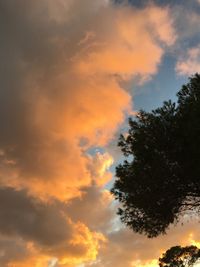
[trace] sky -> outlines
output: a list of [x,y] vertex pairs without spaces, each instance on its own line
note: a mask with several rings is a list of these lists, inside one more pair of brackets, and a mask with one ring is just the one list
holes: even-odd
[[157,259],[166,249],[176,245],[200,245],[199,223],[197,218],[190,218],[186,215],[181,220],[185,223],[170,227],[166,234],[153,239],[132,232],[121,224],[116,214],[118,204],[114,200],[109,191],[115,179],[115,167],[122,159],[122,155],[117,145],[119,134],[126,131],[128,117],[133,116],[141,109],[149,111],[161,105],[163,101],[170,99],[176,102],[176,93],[192,74],[200,71],[200,0],[172,1],[76,0],[0,0],[0,148],[0,267],[9,267],[154,267],[158,266]]

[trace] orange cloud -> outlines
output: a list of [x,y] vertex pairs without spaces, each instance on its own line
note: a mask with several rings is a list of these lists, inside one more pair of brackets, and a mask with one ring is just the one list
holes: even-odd
[[[100,189],[112,177],[108,169],[114,161],[108,152],[93,154],[88,152],[90,148],[99,147],[105,149],[127,114],[132,112],[131,94],[122,84],[127,84],[135,77],[139,77],[141,82],[152,77],[156,72],[166,48],[175,42],[176,37],[168,9],[151,5],[140,10],[132,7],[116,6],[109,1],[93,0],[55,0],[33,1],[20,0],[16,2],[1,0],[2,11],[0,18],[2,41],[0,47],[2,69],[0,67],[1,82],[0,107],[0,197],[5,198],[4,189],[9,190],[9,199],[2,203],[1,212],[5,211],[0,226],[0,232],[10,240],[0,242],[0,249],[7,244],[7,250],[3,249],[2,266],[28,266],[38,267],[50,264],[50,260],[55,258],[60,266],[75,266],[81,263],[95,260],[102,243],[106,240],[105,235],[98,234],[97,225],[104,233],[107,226],[110,230],[111,211],[107,209],[111,202],[109,195]],[[84,213],[74,215],[70,206],[78,206],[81,211],[87,211],[87,219]],[[20,257],[15,256],[17,251],[9,252],[12,241],[20,252]],[[96,201],[102,209],[92,208],[89,200]],[[102,224],[102,219],[109,220]]]
[[30,266],[39,267],[50,266],[54,266],[53,262],[58,266],[66,267],[70,267],[79,265],[85,262],[93,261],[95,260],[101,245],[106,242],[105,238],[102,234],[98,233],[92,232],[84,225],[79,223],[74,226],[76,233],[73,238],[67,245],[67,243],[62,246],[56,248],[48,251],[48,249],[38,247],[34,244],[30,243],[25,244],[27,251],[26,257],[22,258],[18,261],[19,260],[13,260],[8,261],[6,266],[11,267],[21,267]]
[[115,231],[110,232],[107,236],[107,242],[104,247],[101,248],[98,255],[97,260],[94,264],[86,264],[86,267],[92,266],[99,267],[103,265],[109,267],[113,266],[120,267],[124,266],[131,267],[138,267],[136,266],[144,267],[149,266],[154,267],[158,267],[158,259],[162,253],[163,253],[168,249],[173,246],[178,245],[184,246],[193,245],[199,246],[199,242],[200,238],[198,228],[199,230],[199,223],[197,219],[193,218],[195,220],[188,222],[187,216],[183,220],[184,224],[183,225],[180,223],[176,226],[171,227],[167,233],[167,235],[160,236],[154,239],[148,239],[147,237],[137,234],[126,228],[120,227]]
[[87,44],[88,41],[88,48],[84,52],[81,50],[74,59],[75,64],[74,69],[85,75],[97,74],[106,75],[118,75],[125,79],[127,79],[138,74],[142,76],[150,76],[156,73],[158,65],[160,62],[164,51],[159,42],[160,42],[166,45],[172,45],[175,41],[176,37],[172,25],[172,21],[169,17],[169,9],[163,9],[153,6],[151,6],[142,10],[132,9],[125,7],[117,9],[110,8],[104,12],[103,19],[101,13],[96,16],[96,21],[105,27],[110,24],[110,28],[106,33],[105,29],[100,35],[94,35],[95,29],[91,29],[92,36],[88,40],[84,39]]
[[[5,120],[12,122],[2,124],[4,134],[0,143],[0,148],[3,152],[0,169],[0,184],[17,188],[27,188],[29,192],[42,198],[55,197],[63,200],[67,200],[80,195],[80,188],[89,185],[93,179],[88,167],[91,161],[86,152],[90,146],[105,146],[112,138],[115,132],[124,119],[125,113],[131,112],[131,96],[121,85],[122,80],[127,81],[132,77],[139,75],[141,79],[145,79],[156,73],[159,64],[164,51],[164,47],[170,45],[175,41],[175,37],[168,9],[152,6],[140,10],[123,6],[117,7],[105,2],[87,0],[88,6],[83,6],[79,0],[66,2],[62,0],[55,1],[45,1],[41,4],[32,2],[28,5],[22,5],[23,13],[17,11],[13,19],[19,27],[14,31],[22,37],[13,44],[12,35],[5,36],[8,46],[4,48],[6,54],[10,48],[15,54],[5,60],[10,64],[17,66],[10,75],[18,78],[13,85],[6,75],[1,83],[8,84],[12,94],[3,100],[7,105],[1,105],[1,114],[9,114]],[[14,6],[5,4],[5,8],[9,14]],[[106,178],[101,180],[101,184],[109,179],[109,173]],[[20,39],[27,40],[23,48]],[[40,15],[44,9],[49,11],[44,13],[42,19]],[[25,15],[31,12],[32,16],[31,20]],[[34,50],[29,40],[34,43]],[[8,25],[2,21],[1,25]],[[20,54],[21,48],[25,52]],[[5,27],[6,31],[12,30]],[[22,26],[26,24],[26,30]]]
[[90,229],[83,223],[77,220],[73,222],[70,218],[70,212],[66,212],[66,208],[64,204],[57,201],[52,201],[49,203],[45,203],[29,196],[23,191],[16,191],[10,188],[0,189],[0,204],[1,202],[0,213],[1,218],[0,227],[0,264],[4,266],[28,266],[25,264],[36,267],[45,266],[53,259],[61,266],[75,266],[81,263],[95,260],[99,249],[106,241],[105,236],[101,233]]
[[97,185],[105,185],[112,177],[112,173],[108,172],[108,171],[110,167],[113,163],[114,162],[112,156],[108,153],[106,153],[102,154],[98,152],[92,157],[90,156],[91,161],[89,165],[89,168],[94,181]]

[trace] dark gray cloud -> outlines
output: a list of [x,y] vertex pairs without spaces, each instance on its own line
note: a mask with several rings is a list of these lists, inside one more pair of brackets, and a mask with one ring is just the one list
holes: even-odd
[[38,200],[27,195],[26,191],[17,191],[11,188],[0,188],[0,233],[9,237],[15,236],[20,237],[28,241],[33,241],[38,243],[42,246],[56,246],[59,242],[59,244],[72,238],[72,233],[73,233],[71,224],[67,220],[66,216],[64,216],[60,207],[59,203],[53,202],[48,203],[44,203]]
[[114,217],[115,211],[111,205],[112,201],[109,191],[101,191],[97,186],[93,185],[93,186],[82,189],[82,198],[77,198],[66,204],[66,211],[74,221],[81,221],[88,226],[91,230],[95,231],[99,231],[105,233],[111,231],[112,221]]
[[[82,223],[80,221],[74,222],[69,218],[70,214],[66,212],[65,204],[55,200],[44,202],[27,194],[25,190],[18,191],[12,188],[0,188],[0,263],[2,267],[10,266],[9,264],[13,262],[25,263],[30,260],[34,264],[44,264],[52,258],[62,259],[64,263],[66,258],[68,262],[79,262],[89,258],[90,249],[97,249],[98,243],[101,238],[93,236],[93,233]],[[44,262],[42,261],[44,256]]]
[[24,242],[24,241],[19,238],[15,238],[17,239],[6,237],[5,235],[1,235],[0,238],[0,264],[2,267],[7,266],[8,263],[12,261],[20,261],[29,256],[29,252]]

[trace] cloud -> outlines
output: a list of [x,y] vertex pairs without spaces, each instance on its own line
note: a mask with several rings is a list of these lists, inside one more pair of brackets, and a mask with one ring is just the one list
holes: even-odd
[[200,46],[196,46],[198,47],[189,48],[186,53],[186,55],[182,56],[178,61],[176,65],[176,70],[179,75],[184,75],[189,76],[198,72],[200,72]]
[[[24,239],[33,240],[43,245],[55,245],[59,242],[70,239],[72,231],[72,227],[70,222],[63,216],[59,210],[57,205],[54,206],[54,202],[50,205],[40,202],[30,197],[23,191],[16,191],[10,188],[0,188],[0,215],[1,219],[0,224],[0,233],[5,234],[9,236],[15,235],[23,237]],[[57,226],[59,223],[59,229]]]
[[[111,139],[119,124],[123,121],[124,113],[131,110],[131,97],[121,86],[119,80],[128,79],[133,76],[149,77],[156,72],[164,51],[163,45],[170,45],[176,40],[169,14],[169,10],[153,6],[141,10],[125,7],[115,7],[103,1],[88,1],[83,4],[80,0],[72,1],[30,1],[28,5],[25,0],[20,0],[17,4],[10,1],[0,0],[2,41],[0,49],[2,66],[1,71],[0,126],[1,131],[0,142],[0,148],[3,153],[1,157],[1,164],[0,181],[2,185],[11,186],[19,188],[26,188],[34,194],[43,197],[52,196],[62,199],[67,199],[80,194],[79,188],[90,184],[92,177],[87,167],[89,161],[85,150],[92,146],[103,146]],[[6,21],[11,17],[10,24]]]
[[113,199],[109,191],[105,190],[99,190],[99,187],[97,185],[93,185],[93,186],[82,189],[82,197],[74,199],[68,203],[67,202],[66,209],[66,213],[69,214],[74,222],[80,221],[87,225],[91,230],[96,231],[101,231],[102,233],[106,233],[112,230],[113,219],[116,211],[113,207],[112,204]]
[[92,160],[91,161],[88,166],[89,169],[94,182],[98,185],[105,185],[112,177],[112,173],[107,171],[109,170],[109,169],[112,165],[114,161],[112,157],[108,152],[104,153],[104,154],[97,151],[95,155],[94,156],[90,156],[88,157]]
[[0,262],[1,266],[7,266],[8,263],[14,261],[18,261],[20,262],[29,257],[29,254],[24,242],[24,241],[19,238],[12,238],[6,237],[3,235],[1,235],[0,238]]
[[41,258],[46,261],[54,257],[58,258],[58,262],[65,264],[70,262],[75,263],[95,259],[101,241],[104,242],[105,240],[104,236],[97,232],[90,231],[88,227],[79,221],[73,222],[65,212],[64,204],[57,201],[53,201],[46,203],[27,195],[26,191],[16,191],[10,188],[0,188],[0,218],[1,216],[0,227],[0,240],[0,260],[1,266],[6,263],[21,260],[26,262],[26,258],[32,258],[35,253],[37,257],[32,259],[36,262],[39,262]]
[[[79,72],[84,74],[93,73],[107,74],[114,75],[118,75],[126,79],[136,75],[149,76],[155,74],[162,55],[164,51],[159,44],[159,41],[166,45],[170,45],[174,43],[176,37],[172,26],[172,22],[169,18],[168,9],[163,9],[153,6],[140,10],[124,7],[112,9],[107,9],[104,13],[104,19],[102,22],[102,14],[96,17],[96,21],[101,23],[106,30],[108,24],[110,24],[110,31],[103,31],[103,36],[100,34],[96,40],[90,41],[90,46],[93,45],[94,49],[85,54],[86,58],[81,53],[81,58],[78,57],[78,62],[77,66]],[[149,57],[150,52],[155,57]],[[113,19],[109,19],[112,15]]]
[[176,227],[171,228],[167,235],[161,236],[155,239],[149,239],[141,235],[135,234],[130,230],[122,228],[109,234],[107,237],[108,242],[105,246],[100,249],[99,255],[92,265],[87,263],[86,266],[98,267],[102,266],[109,267],[113,266],[120,267],[124,266],[131,267],[147,267],[145,266],[157,267],[158,263],[157,261],[161,254],[163,253],[172,246],[179,245],[185,246],[193,244],[194,245],[198,245],[200,244],[194,241],[199,241],[199,226],[197,220],[192,221],[191,220],[189,224],[185,219],[185,224],[181,226],[181,223]]
[[[113,137],[126,115],[132,111],[131,94],[123,85],[128,83],[136,76],[142,81],[149,79],[156,73],[164,53],[176,40],[169,9],[151,5],[142,9],[125,6],[115,6],[108,1],[92,0],[29,0],[19,0],[15,3],[11,0],[0,0],[0,30],[1,34],[0,53],[0,78],[1,84],[0,99],[0,214],[2,219],[0,223],[0,252],[1,266],[46,266],[51,259],[56,258],[58,265],[70,267],[95,259],[102,244],[106,242],[105,234],[112,220],[111,200],[108,193],[101,188],[111,177],[109,170],[113,160],[106,147]],[[104,153],[89,153],[90,148],[100,147]],[[99,228],[103,234],[98,233]]]
[[[155,239],[148,239],[141,235],[135,234],[131,231],[123,228],[117,231],[112,232],[107,235],[107,240],[104,245],[99,248],[99,254],[96,260],[94,256],[93,258],[94,260],[87,263],[83,266],[90,267],[88,266],[96,267],[103,266],[107,267],[114,266],[120,267],[124,266],[131,267],[131,266],[138,267],[147,267],[145,266],[158,267],[157,260],[162,253],[172,246],[176,245],[180,245],[184,246],[193,244],[199,246],[198,240],[199,240],[199,230],[198,220],[192,222],[186,223],[182,226],[174,227],[169,231],[167,236],[161,236]],[[34,257],[29,255],[29,260],[20,261],[19,265],[15,265],[18,267],[22,267],[26,266],[31,263],[33,267],[36,261],[39,267],[43,267],[47,263],[47,259],[44,254],[37,254],[36,251]],[[71,258],[71,263],[68,256],[68,260],[59,263],[55,266],[63,266],[67,267],[78,266],[81,261],[79,257]],[[29,249],[33,252],[34,248],[29,245]]]

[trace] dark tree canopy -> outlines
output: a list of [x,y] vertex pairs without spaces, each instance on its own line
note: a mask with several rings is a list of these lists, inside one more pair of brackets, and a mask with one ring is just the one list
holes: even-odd
[[183,247],[179,246],[175,246],[173,247],[172,247],[163,254],[161,258],[159,258],[159,266],[162,267],[191,267],[196,263],[199,261],[200,255],[200,249],[199,249],[195,246],[189,246]]
[[187,210],[200,212],[200,75],[197,74],[189,79],[189,83],[182,88],[177,94],[178,100],[176,104],[171,101],[164,102],[162,107],[156,109],[151,112],[140,111],[135,119],[129,119],[129,130],[126,136],[121,135],[119,141],[119,145],[126,159],[123,163],[118,165],[116,169],[116,181],[111,191],[115,198],[121,202],[122,206],[118,212],[122,221],[133,230],[139,233],[143,233],[150,237],[154,237],[160,234],[164,234],[169,225],[177,222],[181,214]]

